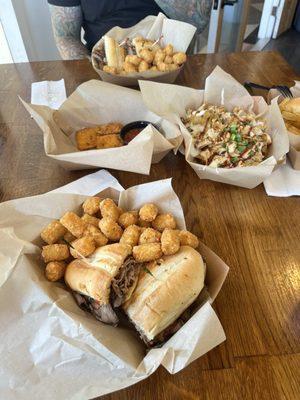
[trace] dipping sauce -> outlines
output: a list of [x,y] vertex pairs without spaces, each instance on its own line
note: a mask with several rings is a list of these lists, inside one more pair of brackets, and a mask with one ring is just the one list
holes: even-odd
[[135,138],[144,128],[133,128],[124,134],[123,139],[126,144],[127,144]]

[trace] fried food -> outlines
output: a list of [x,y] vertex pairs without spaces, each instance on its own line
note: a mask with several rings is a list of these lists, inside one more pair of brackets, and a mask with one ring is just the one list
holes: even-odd
[[296,135],[300,135],[300,97],[296,98],[288,99],[287,98],[282,101],[279,106],[285,123],[287,129],[292,133]]
[[143,205],[139,211],[139,214],[140,220],[148,222],[153,222],[156,217],[158,213],[158,208],[155,204],[151,203],[146,203],[148,204]]
[[45,263],[47,263],[51,261],[62,261],[67,259],[70,255],[69,249],[67,245],[65,244],[51,244],[49,245],[43,246],[42,251],[42,257]]
[[81,218],[87,226],[88,225],[92,225],[96,227],[98,227],[99,221],[100,219],[94,216],[88,214],[84,214]]
[[146,243],[148,244],[143,244],[136,246],[133,247],[133,256],[137,262],[147,262],[156,260],[162,257],[163,253],[162,254],[161,244],[159,243]]
[[118,72],[118,71],[116,67],[108,66],[109,65],[104,65],[103,67],[103,71],[109,73],[113,74],[117,74]]
[[179,235],[180,243],[182,246],[186,245],[195,248],[197,248],[199,244],[199,240],[198,240],[197,236],[190,232],[186,230],[181,230],[180,232],[179,230]]
[[115,203],[111,198],[106,198],[100,202],[100,209],[102,217],[105,218],[107,217],[110,218],[115,221],[118,221],[119,217],[119,209]]
[[172,56],[168,55],[166,55],[164,62],[166,64],[172,64],[173,63],[173,59]]
[[136,225],[131,225],[127,227],[126,227],[120,240],[120,243],[127,244],[133,247],[134,246],[135,246],[138,244],[141,231],[140,227],[139,227]]
[[82,236],[86,225],[84,221],[77,215],[73,212],[66,212],[60,220],[61,224],[74,236],[78,238]]
[[136,66],[138,66],[141,62],[142,60],[143,59],[136,55],[127,55],[125,58],[125,62],[127,62]]
[[138,226],[142,228],[146,228],[151,227],[151,222],[145,221],[143,221],[140,217],[138,220]]
[[112,219],[108,217],[103,217],[99,222],[99,227],[102,233],[110,240],[114,242],[115,242],[119,241],[123,233],[123,230],[120,225],[119,225]]
[[181,65],[186,62],[187,58],[186,54],[182,52],[178,52],[174,54],[173,55],[173,62],[178,65]]
[[52,282],[55,282],[63,278],[65,273],[66,267],[66,263],[63,261],[50,261],[46,266],[45,271],[45,275],[48,280]]
[[140,51],[140,56],[147,64],[151,64],[153,61],[155,53],[152,50],[145,48]]
[[172,255],[178,252],[180,248],[180,239],[178,231],[171,229],[165,228],[161,235],[161,245],[162,251],[164,255]]
[[108,148],[121,147],[123,144],[123,142],[119,134],[108,134],[110,135],[97,136],[96,141],[96,145],[97,149],[104,149]]
[[97,130],[97,134],[102,136],[103,135],[119,134],[123,126],[121,123],[107,123],[109,124],[104,124],[99,126]]
[[98,127],[94,127],[92,128],[85,128],[80,130],[76,132],[76,142],[78,150],[82,151],[92,149],[96,147],[97,131]]
[[108,242],[108,238],[101,232],[99,228],[93,225],[88,225],[85,229],[83,233],[83,236],[88,236],[93,238],[95,242],[96,246],[96,248],[99,247],[106,245]]
[[153,63],[154,65],[158,65],[159,63],[163,63],[166,55],[166,53],[161,49],[157,51],[154,56]]
[[53,221],[52,221],[45,227],[41,233],[41,237],[46,243],[51,244],[58,242],[58,240],[64,236],[67,230],[66,229],[59,221],[55,220]]
[[139,244],[154,243],[159,243],[161,238],[161,233],[158,231],[152,228],[145,228],[142,232],[139,238]]
[[123,66],[123,70],[128,73],[137,72],[137,67],[133,64],[129,62],[124,62]]
[[99,197],[93,196],[95,197],[90,197],[85,200],[82,206],[85,214],[93,215],[97,213],[99,211],[99,207],[101,199]]
[[72,247],[70,249],[71,254],[74,258],[78,258],[87,257],[92,254],[95,250],[96,248],[96,244],[93,237],[91,236],[84,236],[81,238],[77,239],[71,243]]
[[138,71],[141,72],[143,72],[149,70],[149,64],[145,61],[144,60],[142,61],[141,62],[138,67]]
[[176,221],[173,215],[169,213],[165,213],[167,214],[159,214],[152,223],[152,227],[157,230],[161,232],[163,232],[163,230],[167,228],[172,229],[176,229]]
[[172,56],[174,51],[174,49],[172,45],[173,44],[168,44],[164,49],[166,56]]
[[63,239],[65,242],[70,243],[77,238],[75,236],[70,233],[72,232],[67,231],[64,236]]
[[120,225],[124,228],[126,228],[131,225],[136,224],[138,221],[138,212],[136,211],[128,211],[130,212],[125,212],[122,214],[120,216],[118,220],[119,225]]

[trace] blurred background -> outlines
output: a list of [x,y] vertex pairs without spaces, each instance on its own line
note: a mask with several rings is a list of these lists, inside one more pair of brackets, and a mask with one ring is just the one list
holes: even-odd
[[[294,68],[300,74],[300,0],[214,0],[209,25],[202,34],[200,50],[201,53],[278,50]],[[56,60],[60,58],[53,36],[47,0],[0,0],[0,63],[14,63],[32,61]]]

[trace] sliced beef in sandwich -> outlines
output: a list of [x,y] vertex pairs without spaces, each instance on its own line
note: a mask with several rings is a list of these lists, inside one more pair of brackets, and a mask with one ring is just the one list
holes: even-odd
[[122,306],[125,312],[131,321],[135,326],[141,337],[148,346],[156,345],[165,341],[181,327],[185,323],[188,318],[183,314],[196,299],[204,287],[205,267],[202,257],[196,250],[188,246],[182,246],[177,254],[170,256],[165,256],[159,261],[148,263],[141,272],[137,285],[133,294]]
[[75,299],[80,307],[90,312],[99,320],[105,323],[116,325],[118,324],[118,317],[114,309],[121,306],[125,301],[129,300],[136,286],[141,267],[141,264],[135,261],[131,255],[131,246],[124,244],[117,243],[110,245],[104,246],[96,250],[90,258],[86,259],[78,259],[71,262],[67,267],[65,275],[65,282],[73,291]]

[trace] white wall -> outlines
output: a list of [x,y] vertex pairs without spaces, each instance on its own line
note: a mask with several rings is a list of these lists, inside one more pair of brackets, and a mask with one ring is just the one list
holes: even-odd
[[11,0],[14,7],[19,26],[28,57],[29,61],[44,61],[61,59],[55,44],[52,31],[50,16],[47,0]]

